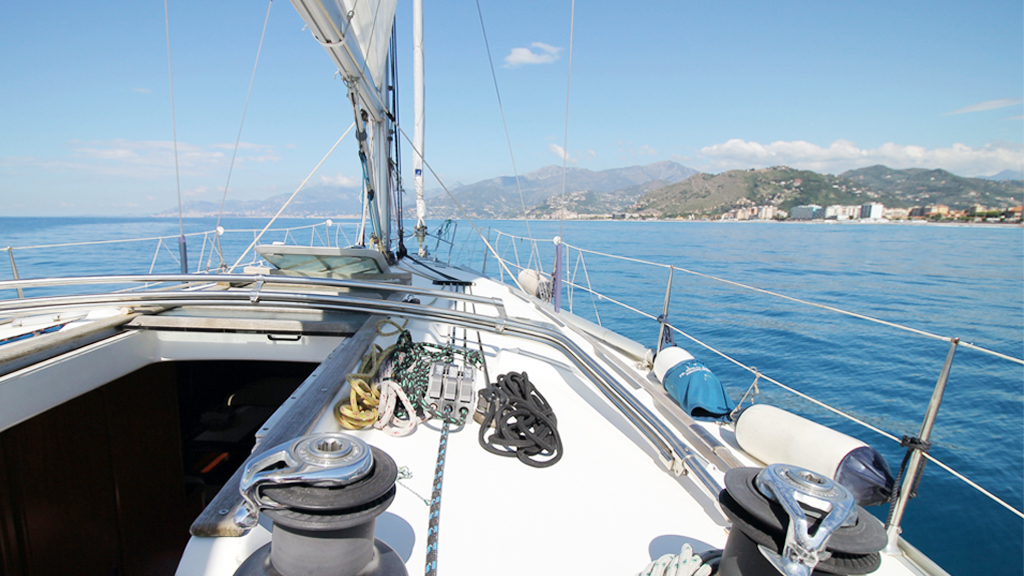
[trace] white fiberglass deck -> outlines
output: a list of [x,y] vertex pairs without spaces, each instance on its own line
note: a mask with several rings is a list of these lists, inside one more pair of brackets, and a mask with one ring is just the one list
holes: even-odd
[[[532,341],[481,332],[490,380],[510,371],[525,372],[549,402],[557,418],[565,455],[555,466],[540,469],[486,452],[478,443],[479,425],[470,420],[463,428],[451,428],[444,471],[437,572],[449,575],[496,574],[635,574],[654,558],[676,552],[687,541],[697,552],[725,546],[729,525],[713,498],[689,476],[678,477],[666,470],[649,444],[591,382],[555,349]],[[429,508],[440,430],[438,422],[430,420],[409,436],[395,438],[373,428],[352,433],[388,453],[398,466],[411,472],[413,477],[401,481],[393,505],[377,521],[377,537],[390,545],[405,561],[409,574],[421,574],[425,563]],[[267,520],[242,538],[192,538],[177,574],[230,575],[249,554],[270,540]],[[509,317],[548,322],[537,304],[492,281],[475,277],[470,294],[502,299]],[[450,327],[413,321],[409,326],[414,341],[446,341]],[[883,565],[875,574],[925,574],[903,557],[883,556]],[[341,431],[329,410],[315,428],[316,432]],[[417,265],[409,264],[415,286],[434,288]],[[727,445],[732,433],[709,423],[705,428]],[[586,352],[594,350],[579,333],[562,328]],[[636,397],[653,409],[653,401],[645,390],[636,390]],[[470,277],[465,271],[449,268],[443,271],[450,276]],[[477,349],[477,334],[468,332],[468,348]],[[733,450],[740,462],[755,464],[738,450]],[[712,469],[712,474],[721,484],[722,472]],[[390,344],[393,337],[376,340],[383,345]],[[478,305],[476,313],[492,314]],[[625,365],[636,362],[620,356]],[[272,446],[257,446],[259,452]]]

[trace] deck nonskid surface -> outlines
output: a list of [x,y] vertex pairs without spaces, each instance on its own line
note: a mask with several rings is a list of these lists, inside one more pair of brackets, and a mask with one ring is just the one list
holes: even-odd
[[[479,425],[470,419],[464,426],[451,428],[446,452],[438,545],[438,573],[450,575],[503,574],[635,574],[654,558],[678,551],[687,542],[698,552],[725,546],[729,526],[713,498],[689,476],[676,477],[659,461],[657,453],[591,381],[559,350],[532,340],[488,332],[480,332],[490,382],[509,372],[525,372],[556,414],[564,454],[561,460],[549,468],[535,468],[485,451],[478,442]],[[392,506],[377,521],[376,534],[402,557],[410,574],[422,573],[426,558],[429,512],[441,427],[438,421],[428,421],[406,437],[394,437],[374,429],[348,432],[387,452],[410,477],[401,480]],[[507,286],[477,276],[469,294],[502,299],[508,316],[557,326],[534,302],[511,292]],[[189,547],[198,555],[206,549],[229,565],[246,557],[245,550],[267,540],[262,527],[243,539],[216,539],[223,547],[194,538]],[[414,320],[408,326],[414,341],[447,343],[451,326]],[[901,558],[885,557],[877,574],[916,574]],[[587,353],[594,350],[584,337],[566,327],[557,328]],[[313,432],[341,431],[329,409]],[[651,396],[643,389],[631,392],[654,413]],[[728,432],[711,423],[705,429],[728,444]],[[497,316],[496,308],[478,304],[467,311]],[[427,277],[413,273],[414,286],[435,288]],[[478,350],[476,331],[465,333],[467,348]],[[463,305],[427,298],[422,304],[454,307]],[[468,277],[468,273],[448,267],[446,275]],[[612,350],[627,368],[636,363]],[[741,462],[755,464],[745,454],[735,451]],[[377,343],[387,346],[395,337],[379,337]],[[463,329],[456,329],[456,343],[463,343]],[[645,372],[631,368],[634,377],[647,377]],[[418,265],[408,266],[413,272],[426,272]],[[476,389],[486,385],[481,374]],[[347,397],[347,387],[334,401]],[[721,482],[721,471],[712,473]]]
[[[483,332],[482,339],[491,381],[508,372],[525,372],[554,409],[564,449],[563,459],[549,468],[535,468],[485,451],[478,442],[479,425],[475,421],[451,430],[444,472],[438,561],[440,573],[455,574],[589,573],[602,574],[633,574],[660,554],[677,551],[684,541],[700,550],[725,546],[725,525],[708,498],[686,479],[669,474],[626,421],[560,353],[542,344]],[[402,482],[392,507],[378,522],[378,537],[392,545],[406,561],[411,573],[417,573],[425,559],[429,506],[440,432],[439,423],[432,421],[418,427],[411,436],[396,438],[372,429],[353,433],[387,452],[398,464],[413,474]],[[531,303],[510,296],[505,287],[483,280],[471,289],[475,295],[503,297],[510,316],[543,319]],[[448,333],[448,328],[415,323],[409,324],[414,340],[433,340]],[[336,429],[336,424],[325,418],[317,430]],[[476,349],[476,332],[470,332],[468,342]]]

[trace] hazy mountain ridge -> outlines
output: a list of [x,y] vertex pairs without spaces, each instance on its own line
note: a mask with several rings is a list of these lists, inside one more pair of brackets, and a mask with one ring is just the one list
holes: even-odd
[[[316,186],[303,189],[282,213],[283,217],[301,218],[308,217],[331,217],[359,215],[361,211],[361,189],[326,186]],[[272,217],[284,204],[292,193],[284,193],[261,200],[235,200],[229,199],[224,202],[224,217]],[[208,201],[189,201],[182,204],[182,215],[186,217],[208,217],[217,216],[220,211],[220,203]],[[176,207],[154,215],[160,217],[178,216],[178,211]]]
[[983,177],[984,179],[996,181],[1015,180],[1024,180],[1024,171],[1012,170],[1007,169],[991,176]]
[[643,194],[666,186],[670,183],[659,179],[617,190],[613,192],[596,192],[588,190],[582,190],[567,192],[563,202],[561,195],[552,197],[539,204],[528,209],[527,218],[540,218],[555,217],[562,206],[569,212],[584,216],[610,215],[616,213],[623,213],[630,209]]
[[[521,200],[515,177],[503,176],[463,186],[452,190],[452,194],[470,216],[488,218],[511,218],[522,217],[524,204],[528,213],[538,210],[537,214],[547,213],[541,208],[547,201],[561,195],[563,187],[563,171],[561,166],[551,165],[520,176],[518,186],[523,191]],[[610,211],[605,205],[627,207],[640,195],[633,189],[653,181],[669,184],[682,180],[697,172],[670,160],[647,165],[596,171],[568,166],[565,171],[565,188],[567,195],[590,198],[577,204],[586,206],[589,213],[605,213]],[[448,197],[434,199],[428,209],[428,215],[434,219],[462,216]]]

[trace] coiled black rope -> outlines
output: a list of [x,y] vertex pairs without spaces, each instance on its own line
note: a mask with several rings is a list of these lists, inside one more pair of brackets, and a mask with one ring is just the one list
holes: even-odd
[[553,465],[562,457],[563,449],[557,429],[557,420],[549,404],[530,381],[526,373],[511,372],[497,377],[497,383],[480,390],[480,396],[485,407],[478,438],[481,446],[489,452],[506,457],[515,457],[525,464],[539,468]]

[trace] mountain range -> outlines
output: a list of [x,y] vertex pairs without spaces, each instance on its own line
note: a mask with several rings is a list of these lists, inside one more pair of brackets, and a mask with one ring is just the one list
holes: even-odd
[[[331,186],[315,186],[302,189],[281,215],[287,218],[358,216],[361,212],[361,188],[350,188]],[[284,193],[260,200],[225,200],[223,216],[230,217],[273,217],[292,193]],[[220,203],[207,201],[189,201],[182,204],[182,215],[186,217],[216,217],[220,212]],[[154,215],[158,217],[178,216],[178,211],[176,207]]]
[[726,171],[718,175],[699,174],[681,182],[650,192],[639,199],[633,208],[642,215],[659,217],[698,216],[713,216],[737,207],[759,205],[773,205],[785,211],[799,205],[859,205],[870,202],[879,202],[888,207],[908,208],[918,206],[944,204],[956,209],[964,209],[975,205],[1002,208],[1020,204],[1024,193],[1024,183],[1019,180],[996,181],[978,178],[964,178],[943,170],[913,169],[898,170],[879,165],[844,172],[839,175],[824,174],[782,166],[760,169]]
[[[666,161],[640,166],[595,171],[572,167],[565,169],[564,198],[562,167],[553,165],[516,177],[503,176],[451,188],[452,196],[471,217],[495,219],[557,217],[560,207],[584,217],[633,212],[652,217],[713,216],[737,207],[769,204],[785,210],[804,204],[835,204],[854,205],[878,201],[891,208],[945,203],[956,210],[976,205],[999,208],[1022,204],[1024,184],[1020,179],[996,179],[1001,176],[1014,176],[1006,171],[986,179],[960,177],[944,170],[914,169],[897,170],[878,165],[833,175],[781,166],[761,169],[733,170],[714,175],[702,173],[674,162]],[[283,213],[285,217],[335,217],[360,214],[360,188],[317,186],[302,190]],[[227,200],[223,215],[237,217],[271,217],[284,203],[290,194],[281,194],[262,200]],[[462,217],[462,213],[442,190],[428,191],[428,217],[433,219]],[[192,201],[184,203],[183,214],[188,217],[215,216],[221,210],[218,202]],[[413,200],[407,192],[405,204],[405,217],[414,218]],[[177,208],[156,215],[177,216]]]
[[[541,207],[562,193],[563,187],[563,170],[561,166],[550,165],[517,177],[502,176],[451,189],[452,195],[461,207],[472,217],[497,219],[521,217],[525,211],[532,216],[540,216],[551,211]],[[647,185],[654,183],[659,187],[679,182],[697,173],[697,171],[668,160],[647,165],[596,171],[581,168],[569,167],[565,169],[565,191],[576,195],[578,207],[586,206],[593,209],[590,213],[608,213],[610,205],[622,210],[633,204],[635,200],[651,188]],[[429,201],[428,216],[435,218],[461,217],[461,213],[449,197],[445,195]],[[578,198],[581,192],[587,198]]]
[[1011,180],[1024,180],[1024,171],[1007,170],[1007,169],[993,175],[985,177],[986,179],[998,181]]

